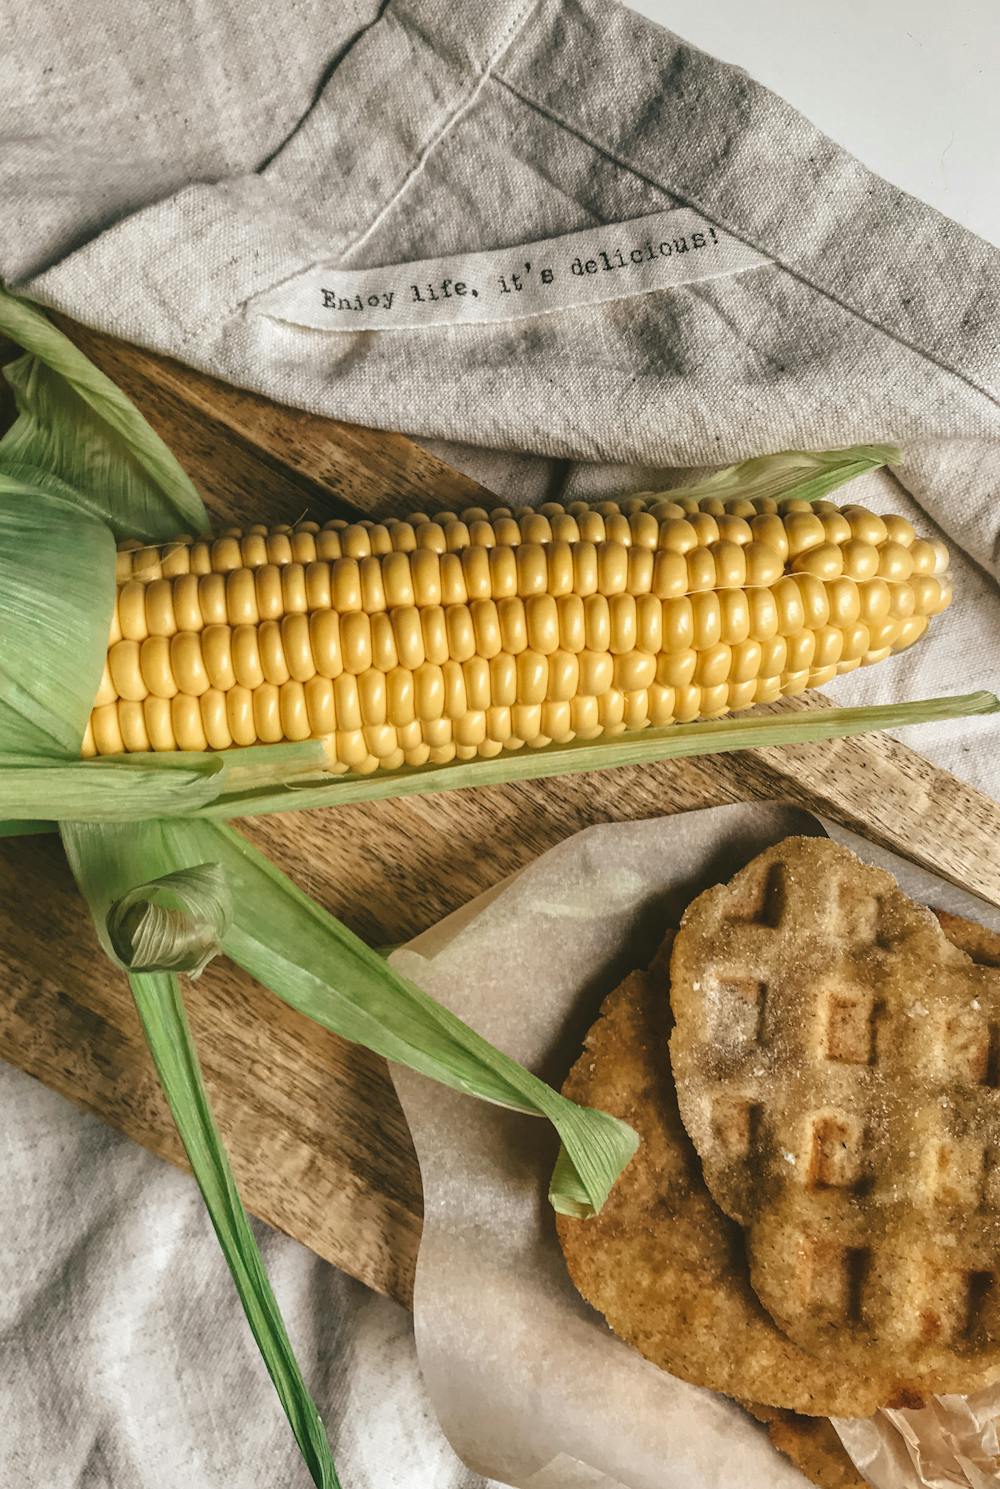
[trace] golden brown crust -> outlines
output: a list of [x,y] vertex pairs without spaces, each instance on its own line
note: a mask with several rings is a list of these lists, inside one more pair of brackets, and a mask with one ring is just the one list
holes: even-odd
[[825,1418],[810,1417],[745,1401],[739,1404],[766,1426],[771,1443],[795,1464],[803,1475],[820,1489],[869,1489],[848,1455],[830,1421]]
[[789,838],[761,854],[729,882],[698,896],[683,918],[671,958],[670,995],[676,1022],[670,1045],[681,1115],[701,1159],[704,1179],[720,1207],[745,1228],[752,1286],[781,1329],[803,1348],[847,1372],[862,1368],[886,1400],[900,1391],[968,1391],[1000,1371],[1000,1095],[996,1045],[1000,1019],[1000,972],[974,963],[948,940],[933,915],[907,898],[889,874],[867,865],[829,838]]
[[978,965],[993,968],[1000,968],[1000,932],[990,930],[973,921],[946,911],[934,910],[935,914],[947,938]]
[[729,1394],[817,1415],[869,1415],[881,1402],[879,1385],[860,1373],[852,1376],[807,1355],[785,1337],[759,1303],[749,1283],[741,1233],[716,1207],[705,1188],[698,1159],[680,1121],[667,1055],[670,1016],[665,977],[637,971],[606,999],[603,1009],[562,1089],[569,1098],[613,1113],[633,1125],[643,1141],[600,1215],[586,1221],[556,1216],[557,1230],[572,1280],[585,1299],[603,1313],[614,1332],[656,1364],[689,1381]]

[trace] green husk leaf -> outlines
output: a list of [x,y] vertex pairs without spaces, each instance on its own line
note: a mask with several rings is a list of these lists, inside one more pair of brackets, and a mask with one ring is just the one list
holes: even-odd
[[107,916],[108,937],[122,966],[134,972],[184,972],[194,979],[199,976],[211,959],[221,952],[221,944],[232,919],[232,901],[222,867],[216,863],[208,863],[167,875],[133,889],[112,903]]
[[0,839],[8,837],[21,837],[52,834],[58,830],[57,824],[53,821],[33,820],[16,821],[0,820]]
[[223,819],[470,788],[718,753],[847,737],[880,730],[997,712],[1000,701],[993,693],[981,692],[891,704],[849,708],[814,707],[790,712],[770,712],[770,704],[744,716],[647,730],[596,741],[579,741],[503,755],[493,759],[407,769],[382,775],[335,777],[319,784],[291,782],[277,789],[233,794],[223,791],[216,800],[195,810],[199,817]]
[[198,756],[162,755],[155,764],[132,764],[139,756],[63,762],[21,754],[0,754],[0,811],[6,819],[91,820],[129,822],[151,816],[190,812],[215,799],[226,771],[221,757],[209,754]]
[[211,752],[140,753],[87,760],[62,761],[25,754],[0,753],[0,814],[12,821],[38,819],[96,821],[134,821],[152,817],[189,814],[215,799],[223,789],[238,795],[248,791],[272,789],[298,779],[315,778],[326,758],[321,740]]
[[717,753],[835,739],[880,730],[998,712],[1000,700],[989,692],[856,708],[815,707],[788,712],[779,705],[764,706],[745,716],[648,730],[598,741],[580,741],[483,760],[357,777],[325,777],[320,768],[325,756],[320,741],[258,746],[215,753],[138,754],[77,762],[46,761],[30,756],[0,755],[0,815],[11,822],[10,832],[22,831],[18,821],[134,822],[154,817],[187,817],[220,820],[484,786]]
[[132,536],[149,541],[164,541],[182,531],[201,532],[209,528],[209,519],[199,494],[171,452],[123,392],[60,332],[37,307],[0,289],[0,334],[10,338],[28,353],[3,369],[18,404],[19,417],[0,443],[0,468],[33,467],[61,480],[79,494],[82,504],[109,524],[117,538]]
[[[175,974],[167,971],[131,971],[129,981],[148,1044],[179,1133],[250,1326],[313,1481],[321,1489],[340,1489],[326,1435],[297,1363],[210,1108]],[[149,823],[138,829],[67,825],[62,835],[76,880],[92,910],[99,936],[108,954],[115,958],[111,927],[119,904],[138,880],[147,880],[143,890],[159,899],[164,894],[197,909],[206,921],[216,915],[219,929],[228,918],[228,887],[223,890],[224,874],[219,864],[186,864],[183,876],[167,872],[135,873],[145,860],[142,844],[157,824]],[[191,870],[202,870],[202,890]]]
[[128,976],[144,1032],[176,1125],[252,1331],[314,1484],[323,1489],[340,1489],[324,1427],[300,1371],[212,1115],[175,975],[163,972],[135,972]]
[[[44,758],[77,757],[104,664],[115,593],[115,537],[131,535],[150,540],[167,539],[181,529],[204,530],[209,522],[200,498],[171,453],[123,393],[59,332],[38,308],[0,289],[0,332],[25,348],[25,354],[4,369],[19,407],[19,416],[0,442],[0,589],[5,618],[0,633],[0,753]],[[5,818],[39,817],[38,806],[25,801],[12,810],[0,805]]]
[[[31,756],[77,756],[102,673],[115,594],[115,547],[110,529],[63,497],[11,478],[0,469],[0,591],[4,620],[0,628],[0,751]],[[3,816],[21,815],[0,805]]]
[[[234,918],[221,943],[226,954],[295,1009],[330,1030],[456,1090],[530,1115],[547,1117],[559,1134],[568,1155],[562,1171],[572,1188],[567,1201],[596,1213],[638,1144],[633,1130],[610,1115],[577,1107],[489,1043],[410,982],[299,889],[241,836],[219,824],[173,819],[121,827],[68,823],[62,829],[68,857],[88,898],[101,941],[113,953],[106,923],[109,905],[134,885],[207,862],[221,863],[231,890]],[[564,1195],[557,1189],[552,1202],[561,1206]]]
[[871,444],[829,451],[786,451],[759,456],[724,469],[696,483],[663,493],[667,499],[683,496],[697,498],[708,497],[753,499],[757,498],[819,500],[860,474],[899,461],[902,452],[894,445]]

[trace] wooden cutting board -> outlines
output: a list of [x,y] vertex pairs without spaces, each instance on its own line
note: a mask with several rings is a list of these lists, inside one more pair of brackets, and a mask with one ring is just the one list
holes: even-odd
[[[641,818],[753,798],[786,798],[817,809],[1000,905],[1000,807],[887,737],[763,750],[462,792],[255,819],[243,829],[312,895],[374,945],[405,941],[568,835],[596,822]],[[413,1148],[384,1063],[309,1023],[232,966],[217,963],[184,991],[211,1098],[248,1209],[371,1286],[408,1302],[421,1226],[421,1187]],[[179,456],[220,522],[377,515],[482,502],[482,487],[404,439],[283,408],[141,351],[67,325],[75,340],[126,390]],[[55,837],[0,841],[0,1055],[164,1157],[183,1166],[184,1158],[147,1053],[126,984],[101,954]],[[784,707],[823,706],[818,697],[786,701]]]

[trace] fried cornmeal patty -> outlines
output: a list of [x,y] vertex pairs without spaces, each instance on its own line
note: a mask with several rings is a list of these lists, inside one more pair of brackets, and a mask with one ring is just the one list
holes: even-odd
[[749,1402],[742,1402],[743,1407],[766,1426],[771,1443],[795,1464],[806,1478],[820,1489],[868,1489],[868,1485],[845,1450],[831,1422],[827,1418],[810,1417]]
[[888,1394],[969,1391],[1000,1368],[1000,970],[978,965],[950,942],[933,914],[905,897],[893,878],[826,838],[790,838],[762,853],[730,881],[700,895],[684,915],[671,957],[670,994],[676,1025],[669,1044],[681,1115],[700,1157],[705,1183],[722,1210],[744,1227],[752,1287],[781,1329],[804,1349],[846,1374],[860,1369]]
[[817,1416],[868,1415],[885,1401],[881,1382],[817,1360],[789,1341],[762,1307],[749,1283],[741,1230],[716,1207],[704,1183],[699,1160],[681,1122],[667,1052],[671,1016],[662,959],[649,972],[633,972],[607,999],[562,1090],[572,1100],[607,1111],[631,1123],[641,1138],[640,1146],[599,1215],[585,1220],[556,1216],[557,1231],[571,1278],[582,1296],[604,1315],[613,1331],[655,1364],[688,1381],[740,1398]]

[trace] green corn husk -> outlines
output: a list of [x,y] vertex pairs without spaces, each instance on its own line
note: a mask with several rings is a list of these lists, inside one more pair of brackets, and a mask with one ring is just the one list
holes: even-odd
[[212,753],[176,752],[69,761],[24,753],[0,755],[0,814],[9,821],[21,817],[30,822],[46,814],[53,820],[139,821],[150,817],[189,815],[227,795],[235,800],[290,788],[295,781],[316,781],[325,757],[321,742],[309,741]]
[[715,473],[692,485],[672,490],[667,495],[672,498],[682,496],[700,498],[707,497],[755,499],[769,497],[773,499],[792,498],[811,501],[823,499],[840,486],[864,473],[899,461],[902,452],[895,445],[874,444],[823,452],[787,451],[753,458]]
[[[0,836],[53,830],[58,820],[117,823],[179,817],[223,821],[253,816],[464,789],[720,753],[829,740],[924,723],[991,714],[1000,710],[997,695],[981,691],[900,703],[850,708],[818,708],[786,712],[770,704],[751,714],[644,731],[596,741],[579,741],[483,760],[420,767],[363,776],[332,777],[318,770],[315,743],[255,746],[221,753],[141,755],[68,763],[0,755],[0,811],[10,816],[0,822]],[[51,822],[37,820],[46,809],[54,813]]]
[[[600,1112],[584,1112],[488,1043],[455,1016],[402,977],[372,950],[307,896],[250,843],[226,826],[189,819],[160,820],[127,826],[63,823],[62,836],[72,868],[88,901],[106,952],[118,959],[107,917],[144,877],[166,885],[168,878],[212,862],[225,872],[230,921],[217,940],[222,951],[298,1011],[341,1036],[461,1092],[529,1114],[549,1118],[562,1139],[572,1171],[570,1200],[593,1214],[601,1208],[617,1176],[635,1150],[636,1136],[628,1126]],[[563,1195],[557,1190],[551,1195],[555,1206],[562,1209]]]
[[194,980],[222,949],[222,941],[232,922],[233,910],[229,887],[221,863],[204,863],[169,873],[154,881],[130,889],[110,905],[105,920],[109,941],[117,959],[133,972],[184,972]]
[[74,489],[80,508],[104,519],[116,539],[131,537],[162,543],[182,531],[201,532],[209,528],[209,517],[195,487],[169,450],[122,391],[90,362],[37,308],[0,290],[0,334],[17,343],[29,354],[4,367],[4,375],[14,391],[19,417],[0,443],[0,461],[4,470],[31,469]]
[[21,837],[51,834],[57,830],[55,822],[40,820],[0,820],[0,839],[8,837]]
[[[27,352],[6,370],[20,410],[0,449],[0,836],[59,829],[110,962],[127,972],[153,1058],[252,1329],[315,1484],[336,1489],[337,1480],[325,1434],[292,1352],[209,1109],[177,984],[176,969],[197,973],[211,955],[224,952],[296,1009],[330,1029],[459,1091],[549,1120],[563,1141],[549,1197],[564,1213],[586,1215],[598,1210],[635,1148],[636,1136],[623,1122],[565,1100],[405,980],[222,821],[239,816],[487,784],[730,749],[822,738],[1000,708],[992,693],[875,709],[832,710],[730,719],[478,761],[355,779],[322,777],[323,749],[317,744],[260,746],[213,755],[146,755],[83,762],[77,758],[104,657],[114,593],[114,539],[129,536],[153,543],[209,528],[207,514],[187,475],[131,403],[36,308],[0,291],[0,329]],[[829,452],[788,452],[744,462],[685,489],[685,495],[822,497],[854,476],[898,458],[893,446],[870,445]]]
[[115,542],[106,524],[74,507],[69,500],[11,478],[0,467],[0,595],[3,601],[3,622],[0,626],[0,737],[7,752],[76,758],[102,672],[115,593]]
[[312,1479],[319,1489],[340,1489],[322,1421],[305,1385],[213,1119],[175,975],[164,972],[134,972],[129,977],[132,993],[162,1086],[251,1329]]
[[1000,699],[990,692],[979,692],[892,704],[847,708],[820,708],[791,712],[769,712],[770,705],[753,714],[647,730],[597,741],[574,741],[493,759],[427,766],[389,773],[330,779],[322,782],[290,781],[280,787],[233,794],[222,792],[216,800],[196,809],[193,815],[204,818],[224,819],[448,791],[714,754],[848,737],[878,731],[1000,711]]

